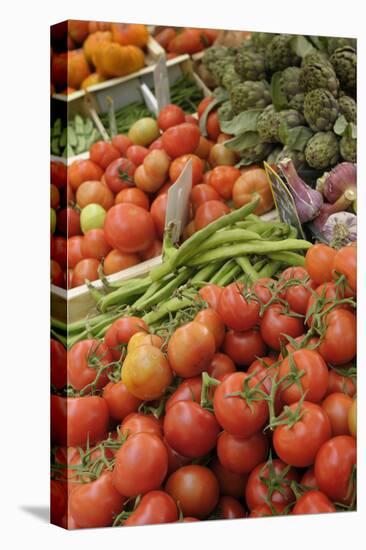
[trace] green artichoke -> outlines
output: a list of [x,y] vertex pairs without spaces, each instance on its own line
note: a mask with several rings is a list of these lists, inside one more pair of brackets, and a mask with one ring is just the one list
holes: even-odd
[[229,91],[237,84],[241,82],[241,78],[240,77],[235,70],[234,65],[229,64],[227,67],[221,78],[221,85]]
[[300,80],[301,68],[293,66],[295,67],[288,67],[282,71],[281,80],[281,87],[286,96],[289,102],[292,98],[296,95],[304,91]]
[[239,48],[238,52],[235,58],[234,66],[237,73],[243,80],[248,80],[252,81],[265,80],[266,76],[265,63],[265,58],[262,53],[253,51],[246,48]]
[[269,105],[261,114],[258,119],[257,127],[257,131],[262,141],[266,143],[274,143],[279,141],[278,133],[281,121],[280,114],[279,112],[276,112],[273,105]]
[[304,104],[304,115],[307,122],[311,129],[315,131],[327,131],[332,129],[334,123],[337,118],[339,110],[337,101],[329,91],[325,89],[319,88],[320,89],[315,89],[306,94]]
[[215,78],[216,82],[220,85],[222,84],[222,79],[229,67],[233,67],[233,60],[231,56],[225,56],[227,57],[222,57],[217,60],[214,62],[210,63],[209,69],[212,74]]
[[356,124],[357,120],[357,105],[355,100],[351,97],[346,95],[342,95],[338,100],[339,108],[339,112],[346,118],[347,122],[352,122]]
[[357,139],[347,136],[343,136],[340,141],[340,153],[343,159],[346,161],[355,163],[357,160]]
[[324,170],[336,164],[339,157],[339,148],[338,141],[334,133],[330,131],[326,132],[319,132],[310,138],[306,145],[305,152],[305,159],[309,166],[318,170]]
[[269,70],[273,73],[277,71],[280,71],[288,67],[300,65],[300,59],[293,50],[291,45],[292,35],[281,34],[275,36],[268,44],[266,48],[266,59]]
[[306,162],[304,153],[302,152],[290,149],[288,146],[284,146],[283,148],[278,154],[276,158],[276,163],[277,163],[286,158],[290,158],[293,162],[296,169],[297,170],[302,169],[306,167]]
[[214,46],[205,50],[202,58],[202,62],[210,71],[210,64],[215,62],[219,59],[228,55],[228,50],[226,47],[220,46]]
[[238,153],[240,158],[240,165],[249,165],[256,162],[259,162],[267,158],[272,148],[272,145],[265,143],[259,143],[252,147],[248,148]]
[[247,81],[242,83],[235,85],[230,92],[230,98],[234,114],[236,114],[249,109],[257,109],[264,108],[271,103],[271,96],[268,82],[264,81]]
[[304,92],[308,92],[318,88],[323,88],[330,91],[336,98],[338,94],[339,82],[332,66],[327,63],[314,63],[305,64],[301,69],[300,82],[303,87]]
[[222,122],[231,120],[234,116],[234,115],[230,101],[225,101],[218,109],[217,114],[218,112],[218,116],[219,122]]
[[298,93],[291,98],[289,102],[289,107],[303,114],[304,108],[305,93]]
[[356,87],[357,56],[356,52],[353,48],[349,46],[344,46],[346,47],[339,48],[335,50],[330,59],[343,90],[354,91]]
[[273,33],[257,32],[253,32],[250,39],[248,42],[258,51],[265,50],[267,46],[272,40],[277,35]]
[[341,37],[328,37],[327,43],[328,54],[331,55],[335,52],[336,49],[341,48],[345,46],[350,46],[355,49],[356,49],[356,39]]
[[319,51],[315,51],[311,53],[304,56],[301,63],[301,67],[305,67],[307,65],[311,65],[315,63],[326,64],[331,65],[329,58],[325,53]]

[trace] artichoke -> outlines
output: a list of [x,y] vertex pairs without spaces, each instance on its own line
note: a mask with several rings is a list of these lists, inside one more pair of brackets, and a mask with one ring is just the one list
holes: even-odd
[[343,159],[346,161],[354,163],[357,161],[357,140],[349,136],[343,136],[340,141],[340,153]]
[[304,56],[301,63],[301,67],[305,67],[307,65],[316,64],[320,63],[321,64],[326,64],[331,65],[329,58],[327,55],[319,51],[315,51],[311,53]]
[[240,48],[235,58],[234,66],[236,71],[240,77],[244,80],[256,81],[260,80],[264,80],[266,77],[265,62],[265,58],[262,53],[253,51],[247,48]]
[[291,35],[281,34],[276,36],[267,44],[266,51],[266,59],[268,68],[272,72],[280,71],[288,67],[300,65],[300,59],[292,49],[291,41],[292,37]]
[[326,132],[319,132],[310,138],[306,145],[305,152],[305,159],[309,166],[318,170],[324,170],[331,166],[335,165],[337,163],[339,155],[339,147],[337,139],[334,133],[330,131]]
[[298,93],[291,98],[289,102],[289,107],[303,114],[304,108],[305,93]]
[[301,69],[300,82],[303,87],[304,92],[308,92],[318,88],[323,88],[330,91],[336,98],[338,94],[339,82],[332,66],[327,63],[314,63],[305,64]]
[[218,109],[217,114],[218,112],[218,118],[220,123],[222,122],[231,120],[234,116],[230,101],[225,101]]
[[347,122],[351,122],[356,124],[357,120],[357,105],[355,100],[349,96],[343,94],[338,100],[339,108],[339,112],[346,118]]
[[273,105],[269,105],[261,114],[258,119],[257,127],[257,131],[260,137],[263,142],[268,143],[278,142],[279,138],[278,134],[281,121],[280,114],[279,112],[276,112]]
[[296,170],[302,169],[306,167],[306,162],[304,153],[302,152],[290,149],[288,146],[284,146],[283,148],[278,154],[276,158],[276,163],[286,158],[290,158],[295,166]]
[[249,165],[256,162],[259,162],[267,158],[272,148],[271,144],[265,143],[258,143],[257,145],[247,148],[243,150],[238,153],[240,158],[240,165]]
[[343,89],[350,91],[354,91],[356,87],[356,80],[357,58],[356,52],[353,48],[349,46],[344,46],[346,47],[339,48],[335,50],[330,59],[340,83]]
[[241,82],[241,78],[240,77],[235,70],[234,65],[229,64],[231,65],[228,65],[225,71],[222,76],[221,81],[222,86],[228,90],[229,91],[237,84]]
[[301,68],[293,66],[295,67],[288,67],[282,71],[281,80],[281,87],[286,96],[289,101],[296,95],[304,91],[300,80]]
[[304,104],[304,115],[307,122],[311,129],[315,131],[327,131],[332,129],[334,123],[337,118],[339,110],[337,101],[329,91],[325,89],[319,88],[320,89],[315,89],[306,94]]
[[252,46],[253,47],[258,51],[264,51],[269,43],[270,43],[275,36],[277,36],[276,34],[272,33],[258,32],[254,32],[256,33],[252,33],[252,35],[249,41]]
[[341,37],[328,37],[327,43],[328,54],[331,55],[335,52],[336,49],[341,48],[345,46],[350,46],[355,49],[356,49],[356,39]]
[[202,62],[210,71],[210,64],[215,62],[219,59],[223,57],[226,57],[228,53],[228,49],[226,47],[218,46],[214,46],[205,50],[202,58]]
[[271,96],[268,82],[264,81],[247,81],[242,83],[235,85],[230,92],[230,98],[234,114],[236,114],[249,109],[259,109],[264,108],[271,103]]

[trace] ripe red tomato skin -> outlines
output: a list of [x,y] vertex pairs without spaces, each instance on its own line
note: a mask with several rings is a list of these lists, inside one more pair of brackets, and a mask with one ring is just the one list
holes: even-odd
[[327,392],[326,396],[332,393],[337,392],[341,392],[352,397],[356,394],[356,386],[354,378],[350,376],[345,376],[338,373],[334,370],[330,368],[329,376],[329,380]]
[[325,282],[332,280],[332,272],[333,262],[336,252],[334,249],[327,245],[321,243],[312,246],[307,252],[305,258],[305,268],[313,281],[319,285]]
[[185,116],[184,112],[181,108],[173,104],[169,104],[162,108],[159,114],[157,121],[160,129],[164,131],[171,127],[185,122]]
[[339,274],[345,276],[350,289],[352,293],[356,293],[357,287],[357,250],[355,246],[346,246],[337,251],[333,261],[333,274],[334,278],[338,278]]
[[[325,320],[326,326],[326,331],[318,350],[326,362],[336,365],[343,365],[353,360],[356,354],[356,336],[357,326],[355,314],[345,309],[337,309],[332,311],[327,315]],[[341,341],[342,345],[339,345]]]
[[244,331],[252,329],[256,325],[259,320],[260,307],[258,302],[253,300],[248,299],[243,295],[244,287],[243,283],[233,283],[224,288],[221,294],[219,304],[219,313],[225,324],[230,328],[237,331]]
[[110,143],[102,141],[98,141],[91,146],[89,152],[90,160],[94,162],[98,165],[104,170],[116,159],[120,158],[120,154],[119,150]]
[[290,317],[285,313],[284,307],[278,304],[275,304],[268,307],[262,318],[260,331],[263,339],[266,344],[273,349],[279,351],[280,349],[280,341],[287,343],[287,339],[282,335],[285,334],[295,338],[303,334],[304,330],[304,326],[302,320],[298,318]]
[[257,280],[253,286],[253,291],[257,297],[261,304],[265,304],[269,302],[272,297],[272,293],[269,287],[271,285],[275,286],[275,280],[271,278],[267,277],[262,277]]
[[65,483],[51,479],[50,484],[50,520],[52,524],[60,525],[62,519],[67,509],[67,493],[65,489]]
[[202,378],[200,375],[198,376],[184,379],[178,387],[172,394],[167,401],[165,407],[166,413],[169,409],[169,408],[179,401],[186,401],[190,400],[194,401],[198,403],[200,402],[202,387]]
[[215,459],[210,463],[210,468],[215,475],[218,481],[220,489],[220,494],[223,495],[230,496],[234,498],[242,498],[245,493],[246,483],[247,483],[248,475],[246,474],[237,474],[225,468],[217,458],[213,458]]
[[134,185],[133,181],[133,177],[136,170],[136,166],[129,160],[125,158],[117,158],[108,165],[104,175],[106,183],[111,191],[116,194],[122,190]]
[[275,514],[273,511],[268,505],[269,504],[264,503],[257,506],[251,511],[248,517],[250,518],[267,517],[273,516],[276,515],[282,515],[287,507],[283,504],[277,503],[272,503],[272,507],[275,511]]
[[116,454],[116,460],[113,472],[113,481],[114,485],[119,492],[125,496],[135,496],[146,493],[155,489],[159,489],[167,473],[168,465],[168,454],[165,445],[159,437],[153,434],[145,433],[136,433],[128,438]]
[[151,214],[144,209],[134,204],[128,203],[119,203],[108,210],[104,223],[104,227],[105,239],[109,245],[123,253],[128,253],[141,252],[149,247],[155,239],[155,233],[153,220]]
[[220,431],[220,427],[212,413],[192,401],[179,401],[169,408],[164,419],[164,436],[170,446],[181,455],[192,458],[196,458],[208,454],[216,445],[217,437]]
[[76,486],[70,495],[69,501],[70,511],[73,518],[79,526],[84,528],[105,527],[112,525],[115,516],[122,511],[125,498],[114,488],[112,480],[112,473],[107,471],[94,481]]
[[240,175],[240,170],[232,166],[217,166],[211,171],[208,182],[210,186],[212,186],[220,196],[226,200],[230,200],[232,197],[232,191],[234,184],[236,180]]
[[110,382],[103,388],[103,397],[107,404],[111,418],[120,421],[124,420],[125,417],[131,413],[136,411],[141,403],[139,399],[130,394],[122,381],[116,383]]
[[121,355],[121,346],[128,343],[133,334],[142,331],[148,331],[148,328],[142,319],[132,316],[125,316],[113,322],[111,326],[108,329],[104,337],[104,342],[110,349],[115,360],[119,359]]
[[66,350],[62,344],[51,337],[50,344],[51,373],[51,384],[57,389],[62,389],[67,383],[67,354]]
[[300,481],[301,485],[306,486],[304,487],[310,488],[316,490],[318,489],[317,485],[313,466],[312,466],[306,470],[302,477]]
[[314,470],[317,483],[319,490],[325,493],[331,501],[346,502],[350,500],[350,478],[353,468],[356,463],[357,457],[356,441],[352,436],[344,435],[340,435],[332,438],[325,442],[319,450],[316,457],[314,465]]
[[343,435],[350,435],[348,423],[348,413],[353,401],[351,397],[344,393],[337,392],[328,395],[322,402],[322,406],[329,418],[332,430],[332,436]]
[[74,236],[81,235],[82,233],[80,225],[80,212],[74,208],[70,206],[64,208],[57,212],[57,232],[64,236],[69,238]]
[[160,195],[155,198],[151,205],[150,211],[153,221],[156,232],[159,239],[162,239],[164,234],[166,214],[168,198],[167,193]]
[[201,183],[203,175],[204,163],[197,155],[193,154],[186,154],[174,159],[170,165],[169,170],[169,176],[171,182],[175,182],[181,174],[187,163],[191,160],[192,168],[192,185],[193,187]]
[[220,298],[223,288],[213,284],[210,284],[203,287],[199,290],[199,295],[208,305],[210,307],[216,311],[218,311],[218,306]]
[[169,523],[176,522],[178,519],[178,513],[176,504],[170,495],[163,491],[156,490],[145,493],[137,507],[124,523],[124,526],[141,525],[147,525]]
[[223,496],[219,498],[218,507],[220,511],[220,519],[235,519],[242,518],[246,517],[246,513],[244,508],[237,499],[229,496]]
[[214,378],[218,378],[230,373],[235,372],[236,370],[235,364],[229,356],[222,353],[216,353],[213,358],[210,364],[207,368],[207,372],[210,376]]
[[61,267],[65,269],[67,265],[67,241],[64,237],[58,236],[54,236],[53,239],[52,253],[51,258],[57,262],[58,262]]
[[220,349],[224,340],[225,334],[225,326],[220,316],[213,308],[207,308],[202,310],[195,316],[194,321],[202,324],[207,327],[212,334],[214,338],[216,346],[216,350]]
[[171,127],[162,134],[162,141],[163,147],[169,156],[173,159],[186,154],[194,153],[199,143],[200,135],[199,128],[193,124],[184,122],[184,123]]
[[147,433],[155,435],[161,439],[163,435],[162,422],[154,417],[153,415],[147,415],[139,412],[131,413],[125,417],[120,427],[120,432],[124,435],[129,437],[135,434],[140,433]]
[[224,351],[226,355],[230,357],[235,364],[239,367],[245,367],[251,364],[257,357],[261,357],[265,355],[267,348],[258,330],[254,329],[241,332],[230,330],[226,333],[224,344]]
[[230,212],[230,208],[221,200],[209,200],[203,203],[197,208],[194,220],[196,231],[203,228],[218,218],[227,214]]
[[[268,409],[267,404],[264,400],[252,401],[250,409],[245,399],[238,396],[228,397],[226,396],[238,391],[242,391],[244,383],[248,375],[243,372],[236,372],[226,376],[225,378],[216,389],[214,397],[214,410],[217,420],[224,430],[239,437],[249,437],[259,431],[264,425],[268,417]],[[248,383],[248,388],[252,389],[260,382],[253,376]]]
[[191,194],[191,200],[193,208],[194,214],[200,205],[210,200],[220,200],[220,196],[214,188],[209,185],[205,183],[199,183],[193,187]]
[[296,503],[292,511],[292,514],[297,515],[306,514],[310,514],[329,513],[336,512],[336,508],[326,495],[320,491],[315,490],[311,490],[304,493],[299,499]]
[[[92,358],[100,364],[105,366],[111,363],[113,360],[112,354],[106,345],[94,339],[88,339],[76,343],[68,350],[67,365],[67,373],[68,383],[72,385],[76,390],[80,391],[88,385],[94,382],[97,374],[97,369],[89,365]],[[98,389],[104,388],[108,381],[108,369],[101,374],[97,384]]]
[[266,437],[261,431],[247,438],[242,438],[236,437],[224,431],[219,436],[217,444],[217,455],[222,465],[229,470],[238,474],[248,474],[260,463],[266,459],[268,447],[268,442]]

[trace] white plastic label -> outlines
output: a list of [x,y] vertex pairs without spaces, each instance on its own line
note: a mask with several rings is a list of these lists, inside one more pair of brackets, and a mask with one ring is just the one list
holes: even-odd
[[140,86],[141,91],[146,105],[149,110],[153,115],[158,116],[158,103],[156,98],[149,88],[144,82]]
[[174,243],[178,242],[188,219],[189,209],[189,202],[192,185],[192,160],[189,160],[185,166],[176,182],[168,189],[168,198],[165,223],[166,228],[169,224],[173,224],[172,239]]
[[160,56],[158,61],[154,70],[154,86],[155,94],[157,101],[158,114],[161,110],[161,109],[170,103],[170,90],[168,73],[166,63],[166,59],[165,54]]

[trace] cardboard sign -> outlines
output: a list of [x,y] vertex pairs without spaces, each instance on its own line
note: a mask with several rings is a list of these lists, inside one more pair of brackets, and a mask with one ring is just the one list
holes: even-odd
[[295,204],[294,200],[286,185],[279,175],[264,161],[264,167],[272,193],[277,212],[281,221],[296,228],[298,233],[298,236],[305,239],[305,237]]
[[189,160],[183,170],[176,182],[168,189],[168,198],[165,222],[165,227],[166,227],[173,222],[173,230],[172,237],[173,243],[178,242],[188,219],[190,194],[192,187],[192,160]]
[[154,79],[154,87],[155,95],[157,102],[158,114],[161,109],[170,103],[170,89],[168,73],[166,63],[166,59],[165,54],[160,56],[153,73]]
[[158,103],[156,98],[149,88],[144,82],[140,86],[141,91],[146,105],[149,110],[154,116],[158,116]]
[[93,121],[96,127],[100,133],[103,139],[103,140],[108,141],[110,140],[110,136],[109,136],[100,119],[97,113],[95,106],[94,101],[91,95],[86,91],[85,92],[84,102],[89,113],[89,114]]

